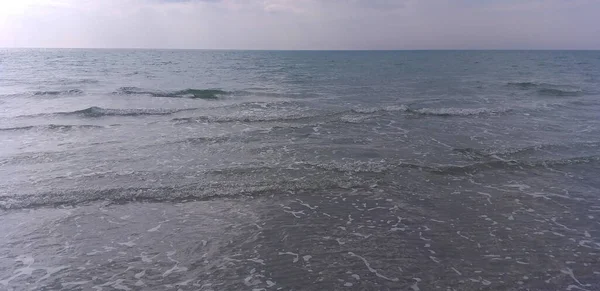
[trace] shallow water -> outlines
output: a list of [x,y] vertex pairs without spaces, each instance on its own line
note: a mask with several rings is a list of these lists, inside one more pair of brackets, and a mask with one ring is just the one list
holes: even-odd
[[443,290],[600,290],[600,67],[600,52],[520,51],[282,52],[121,50],[5,50],[0,52],[0,215],[0,289],[15,290]]

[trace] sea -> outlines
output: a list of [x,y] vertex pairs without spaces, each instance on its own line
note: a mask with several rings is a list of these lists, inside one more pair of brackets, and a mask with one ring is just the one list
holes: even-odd
[[499,290],[600,290],[600,51],[241,51],[98,49],[0,49],[0,290]]

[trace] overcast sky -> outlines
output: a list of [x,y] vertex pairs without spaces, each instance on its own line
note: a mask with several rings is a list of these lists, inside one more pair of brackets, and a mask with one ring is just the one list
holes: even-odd
[[106,48],[186,48],[209,49],[600,49],[600,0],[198,0],[0,0],[0,47],[83,47]]

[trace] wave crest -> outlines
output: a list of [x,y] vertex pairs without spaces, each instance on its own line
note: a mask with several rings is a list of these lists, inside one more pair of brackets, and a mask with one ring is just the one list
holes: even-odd
[[217,99],[221,96],[231,94],[231,92],[226,91],[218,89],[188,89],[173,91],[147,90],[136,87],[121,87],[115,92],[116,94],[133,95],[149,95],[153,97],[185,98],[202,99]]
[[504,113],[511,111],[511,109],[505,108],[498,109],[484,108],[421,108],[419,109],[410,109],[409,112],[418,114],[423,115],[446,116],[463,116],[484,115],[488,115]]
[[169,115],[174,113],[192,109],[132,109],[110,109],[93,106],[85,109],[69,112],[62,112],[57,114],[68,115],[78,115],[88,117],[117,116],[130,116],[153,115]]
[[49,96],[68,95],[80,95],[84,93],[82,90],[78,89],[67,89],[69,90],[55,91],[38,91],[31,93],[35,96]]
[[27,126],[7,128],[0,128],[0,131],[13,131],[36,130],[59,130],[61,131],[66,130],[81,129],[100,128],[104,128],[103,126],[91,125],[67,125],[53,124],[49,124],[47,125]]
[[545,83],[525,82],[509,82],[507,86],[512,87],[522,90],[531,90],[536,89],[538,94],[544,96],[552,96],[561,97],[574,96],[578,96],[584,93],[582,89],[578,87],[570,85],[561,85]]
[[584,92],[580,89],[572,89],[570,90],[566,89],[546,88],[541,88],[543,89],[538,90],[539,95],[548,96],[567,97],[570,96],[579,96]]

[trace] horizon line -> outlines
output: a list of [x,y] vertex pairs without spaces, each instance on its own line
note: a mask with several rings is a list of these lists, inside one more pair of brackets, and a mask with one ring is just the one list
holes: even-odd
[[403,49],[254,49],[250,48],[246,49],[228,48],[158,48],[136,47],[0,47],[0,49],[51,49],[60,49],[69,50],[67,49],[80,50],[88,49],[91,50],[177,50],[200,51],[309,51],[360,51],[600,51],[600,48],[581,49],[575,48],[425,48]]

